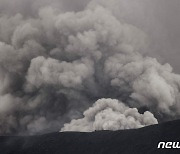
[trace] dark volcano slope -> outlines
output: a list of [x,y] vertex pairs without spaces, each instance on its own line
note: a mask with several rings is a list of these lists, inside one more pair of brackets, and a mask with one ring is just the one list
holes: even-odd
[[176,120],[178,121],[173,121],[143,128],[134,130],[110,131],[98,131],[90,133],[71,132],[59,133],[54,133],[42,135],[35,136],[21,137],[15,137],[4,136],[0,137],[0,154],[107,154],[160,154],[170,154],[175,153],[180,154],[180,149],[157,149],[158,141],[180,141],[180,120]]

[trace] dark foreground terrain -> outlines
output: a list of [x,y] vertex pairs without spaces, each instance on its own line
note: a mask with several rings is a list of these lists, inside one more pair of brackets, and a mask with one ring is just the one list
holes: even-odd
[[147,127],[135,130],[109,131],[98,131],[90,133],[69,132],[65,133],[54,133],[36,136],[22,137],[10,137],[4,136],[0,137],[0,154],[107,154],[162,154],[171,154],[175,153],[180,154],[180,150],[178,149],[175,150],[171,149],[157,149],[157,145],[159,141],[180,141],[180,120],[176,120],[178,121],[174,121],[161,124]]

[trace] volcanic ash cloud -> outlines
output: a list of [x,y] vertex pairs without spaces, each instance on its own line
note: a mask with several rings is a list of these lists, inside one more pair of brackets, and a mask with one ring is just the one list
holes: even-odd
[[[83,10],[75,12],[64,12],[52,6],[38,8],[38,13],[34,15],[32,12],[27,17],[27,11],[24,15],[23,12],[13,15],[10,13],[1,13],[0,20],[0,134],[32,134],[43,132],[56,131],[60,129],[65,130],[89,131],[105,129],[110,129],[114,130],[121,129],[137,128],[151,124],[155,124],[160,119],[165,116],[173,119],[180,115],[180,110],[179,106],[180,98],[180,76],[173,73],[170,64],[161,65],[156,59],[146,56],[146,50],[148,42],[146,34],[139,29],[119,19],[105,4],[92,1]],[[137,111],[141,109],[142,115]],[[69,122],[73,120],[70,124],[63,125]],[[106,100],[102,98],[112,98]]]
[[140,114],[136,108],[130,108],[126,106],[121,102],[117,100],[113,99],[100,99],[90,108],[84,112],[84,118],[76,120],[72,120],[69,124],[65,124],[61,131],[79,131],[86,132],[98,130],[115,130],[128,129],[139,128],[150,125],[158,123],[156,118],[153,115],[153,114],[148,111],[147,110],[144,114]]

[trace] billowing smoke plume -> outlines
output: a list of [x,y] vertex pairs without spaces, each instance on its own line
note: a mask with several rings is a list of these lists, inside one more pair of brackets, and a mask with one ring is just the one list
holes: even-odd
[[126,106],[121,102],[118,102],[118,100],[108,99],[101,99],[96,102],[93,106],[84,112],[84,119],[72,120],[70,124],[65,124],[64,129],[63,127],[61,131],[80,131],[87,132],[85,131],[105,130],[112,130],[129,129],[138,128],[149,125],[153,124],[157,124],[157,121],[153,115],[153,114],[147,111],[143,114],[139,114],[137,109],[135,108],[130,108]]
[[[148,38],[144,32],[132,25],[126,23],[114,14],[103,1],[100,3],[92,0],[85,8],[80,11],[72,12],[67,12],[52,6],[46,7],[42,5],[31,14],[22,14],[23,10],[18,13],[13,15],[7,10],[2,12],[0,18],[0,134],[9,134],[26,133],[30,134],[42,132],[56,131],[66,125],[62,130],[68,130],[89,131],[97,129],[110,129],[137,128],[158,122],[150,112],[152,112],[159,121],[164,117],[174,118],[180,115],[180,75],[174,74],[170,65],[166,64],[162,65],[154,58],[149,57],[145,55],[148,44]],[[74,119],[82,118],[84,113],[84,118],[79,120],[75,120],[68,124],[64,124]],[[102,98],[110,98],[117,100],[104,99],[97,101]],[[2,0],[2,5],[7,3]],[[93,105],[89,110],[88,108]]]

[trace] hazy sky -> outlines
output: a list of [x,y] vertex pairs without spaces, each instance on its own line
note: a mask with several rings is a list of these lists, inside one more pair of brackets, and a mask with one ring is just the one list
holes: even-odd
[[128,18],[133,24],[137,24],[138,27],[142,27],[143,28],[145,32],[147,32],[153,42],[152,46],[156,46],[153,49],[153,55],[159,54],[160,58],[164,59],[165,62],[169,62],[172,65],[176,72],[180,73],[180,61],[179,63],[180,55],[180,5],[180,1],[178,0],[151,0],[153,1],[147,0],[134,0],[140,2],[136,5],[130,3],[131,0],[127,0],[126,9],[128,13],[127,14],[129,15],[125,15],[125,18]]

